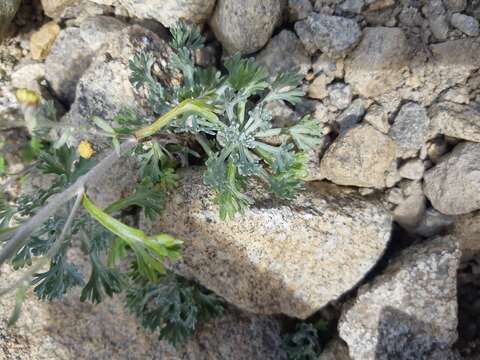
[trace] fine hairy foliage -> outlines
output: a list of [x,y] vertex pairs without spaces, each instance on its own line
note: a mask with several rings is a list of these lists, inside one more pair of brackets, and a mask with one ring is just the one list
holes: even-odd
[[307,323],[299,323],[293,332],[286,335],[283,338],[282,346],[286,353],[289,360],[316,360],[319,358],[320,354],[323,349],[320,341],[318,332],[314,325]]
[[[264,190],[281,199],[292,199],[301,188],[307,173],[307,153],[321,142],[322,130],[317,120],[306,117],[289,128],[275,128],[267,105],[272,102],[298,103],[303,95],[299,88],[302,77],[295,73],[282,73],[273,78],[252,60],[237,55],[225,60],[221,70],[196,66],[194,52],[203,46],[203,39],[199,30],[181,23],[172,27],[171,53],[167,71],[176,80],[168,87],[153,73],[156,55],[141,47],[129,63],[131,86],[150,106],[150,116],[139,116],[134,109],[125,109],[109,121],[96,117],[92,118],[91,131],[95,136],[103,136],[111,141],[112,147],[105,157],[96,156],[97,146],[82,138],[77,149],[70,145],[76,141],[71,130],[66,129],[51,149],[37,149],[39,154],[35,170],[51,177],[49,188],[20,196],[14,205],[0,195],[0,242],[4,244],[0,252],[0,266],[7,260],[22,274],[11,286],[0,290],[0,295],[17,288],[17,303],[12,321],[18,318],[26,284],[32,286],[38,297],[45,300],[60,298],[70,289],[77,286],[82,288],[80,300],[97,303],[116,294],[125,293],[127,306],[150,330],[158,330],[160,337],[178,346],[192,335],[198,323],[222,313],[223,303],[219,297],[197,284],[167,270],[168,264],[180,258],[182,241],[166,233],[148,235],[135,227],[138,210],[151,219],[165,211],[166,191],[174,192],[178,179],[175,170],[192,162],[205,165],[203,182],[212,189],[221,219],[232,218],[245,212],[254,201],[248,194],[253,182],[264,185]],[[130,195],[101,209],[87,194],[89,183],[94,179],[98,180],[121,155],[135,157],[139,165],[138,183]],[[37,134],[47,133],[50,127],[57,126],[51,104],[43,103],[39,113],[46,118]],[[71,254],[73,248],[82,250],[89,263],[88,269],[81,268]],[[303,334],[289,340],[293,349],[298,342],[308,338],[305,328]]]

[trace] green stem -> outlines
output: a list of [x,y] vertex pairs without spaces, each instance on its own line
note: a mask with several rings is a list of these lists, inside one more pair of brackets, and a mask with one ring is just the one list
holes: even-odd
[[188,113],[192,113],[197,114],[213,122],[219,122],[217,115],[212,111],[212,107],[203,100],[201,99],[188,99],[183,101],[168,112],[158,118],[155,122],[148,126],[140,129],[135,132],[135,136],[137,140],[140,140],[155,134],[163,128],[170,124],[170,122],[179,116]]

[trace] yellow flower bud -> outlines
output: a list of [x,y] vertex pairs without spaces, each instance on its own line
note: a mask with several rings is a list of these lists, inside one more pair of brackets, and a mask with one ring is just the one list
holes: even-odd
[[91,158],[95,152],[92,147],[92,146],[88,141],[84,140],[82,141],[81,141],[78,147],[78,152],[81,157],[87,159]]
[[31,106],[36,106],[39,104],[40,100],[40,96],[34,91],[26,89],[18,89],[16,92],[16,97],[19,102],[26,105]]

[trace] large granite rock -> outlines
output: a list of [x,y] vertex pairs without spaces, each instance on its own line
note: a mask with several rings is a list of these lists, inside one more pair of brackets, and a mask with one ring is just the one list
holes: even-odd
[[88,0],[101,5],[115,6],[117,12],[124,13],[131,17],[143,19],[152,19],[159,22],[166,27],[170,27],[180,20],[201,24],[208,20],[213,10],[215,4],[215,0],[151,0],[147,1],[141,0]]
[[314,54],[318,50],[334,58],[341,57],[347,54],[349,50],[353,48],[358,42],[361,36],[361,31],[359,26],[355,20],[334,16],[325,15],[312,12],[308,18],[295,24],[295,30],[306,49],[310,54]]
[[143,329],[133,315],[128,312],[120,297],[106,300],[100,304],[80,303],[78,290],[65,298],[48,303],[37,300],[33,294],[29,293],[23,305],[21,317],[15,326],[7,328],[6,323],[15,305],[14,294],[0,298],[1,317],[0,322],[0,335],[2,342],[0,349],[0,359],[50,360],[54,359],[139,360],[143,359],[176,360],[184,359],[201,360],[285,360],[286,358],[280,347],[280,328],[278,322],[269,317],[251,315],[229,307],[223,316],[205,324],[200,324],[193,338],[177,349],[165,342],[158,340],[158,334],[150,333]]
[[386,174],[391,164],[396,158],[396,145],[389,137],[367,124],[361,124],[350,129],[340,135],[328,149],[321,161],[320,172],[329,180],[340,185],[351,185],[356,186],[382,188],[386,185],[385,180]]
[[403,251],[387,268],[382,275],[375,278],[373,282],[360,288],[356,299],[345,308],[338,326],[340,336],[348,344],[350,355],[354,360],[407,360],[411,359],[452,360],[457,358],[450,348],[457,338],[457,321],[456,278],[460,255],[455,239],[451,237],[443,237],[431,240]]
[[375,97],[399,86],[403,83],[403,77],[402,73],[403,69],[408,63],[408,48],[407,39],[401,28],[373,27],[364,29],[362,38],[359,44],[348,58],[345,64],[345,80],[352,85],[354,90],[359,94],[365,97]]
[[464,105],[445,101],[434,105],[430,108],[431,126],[432,127],[431,132],[434,134],[441,134],[470,141],[480,142],[480,109],[478,105]]
[[232,54],[238,52],[242,54],[250,54],[262,48],[268,41],[272,35],[274,28],[278,25],[281,20],[284,2],[276,0],[266,0],[259,2],[256,0],[245,0],[240,2],[236,0],[218,0],[212,17],[210,21],[211,26],[216,38],[220,41],[227,53]]
[[79,28],[71,27],[66,29],[61,32],[45,62],[46,70],[46,78],[57,97],[67,103],[71,103],[75,100],[76,87],[79,80],[103,45],[111,42],[118,37],[120,32],[126,25],[120,21],[111,17],[99,16],[86,19]]
[[379,203],[368,201],[348,190],[324,183],[309,184],[307,190],[290,202],[273,201],[260,187],[250,193],[256,204],[243,216],[239,215],[232,220],[221,221],[210,189],[203,185],[201,171],[190,169],[181,174],[182,181],[179,187],[172,192],[163,215],[153,222],[142,220],[141,227],[149,233],[168,231],[184,241],[183,258],[173,267],[176,271],[193,278],[239,307],[258,313],[267,314],[281,313],[300,318],[307,317],[357,284],[380,258],[389,239],[391,228],[391,216]]
[[424,190],[426,195],[431,202],[434,208],[443,213],[449,215],[458,215],[471,212],[480,208],[480,143],[473,143],[465,142],[458,145],[454,148],[452,152],[441,158],[437,165],[426,172],[424,178]]

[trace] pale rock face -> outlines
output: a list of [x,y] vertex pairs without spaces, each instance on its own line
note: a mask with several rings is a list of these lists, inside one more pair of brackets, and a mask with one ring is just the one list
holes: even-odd
[[332,16],[315,13],[311,13],[309,17],[302,21],[295,23],[295,30],[306,49],[308,53],[313,54],[318,50],[333,58],[338,58],[346,55],[358,42],[361,36],[361,31],[356,21],[342,17]]
[[469,213],[480,208],[480,165],[480,143],[472,143],[466,142],[459,144],[449,153],[440,159],[436,166],[430,169],[425,173],[424,180],[424,190],[426,195],[431,202],[434,208],[443,213],[449,215],[457,215]]
[[350,185],[364,187],[370,187],[381,188],[385,187],[385,175],[391,164],[396,159],[396,145],[389,137],[367,124],[362,124],[348,130],[343,134],[339,136],[329,148],[325,154],[321,162],[321,171],[328,180],[340,185]]
[[425,108],[413,102],[410,102],[403,105],[396,117],[393,124],[390,129],[388,134],[397,144],[401,149],[408,150],[419,150],[428,139],[428,132],[430,121]]
[[215,0],[151,0],[147,1],[141,0],[89,0],[101,5],[115,6],[120,12],[124,12],[129,16],[142,19],[152,19],[159,22],[166,27],[170,27],[180,20],[201,24],[208,20],[213,10],[215,4]]
[[296,71],[305,76],[311,67],[311,61],[302,44],[294,33],[288,30],[282,30],[279,34],[272,38],[264,49],[260,51],[256,57],[256,62],[266,68],[272,77],[274,77],[283,72],[290,71]]
[[407,65],[408,59],[408,46],[406,36],[400,28],[372,27],[364,29],[362,38],[359,44],[347,59],[345,65],[345,79],[347,83],[351,84],[355,92],[365,97],[375,97],[399,86],[403,83],[402,68]]
[[456,274],[460,257],[457,243],[453,237],[439,237],[404,250],[385,270],[383,274],[375,278],[371,284],[365,285],[360,288],[356,299],[345,307],[338,326],[340,337],[348,344],[350,355],[353,360],[422,359],[458,359],[450,349],[457,337],[457,329]]
[[182,173],[183,181],[170,197],[164,214],[155,221],[142,220],[141,227],[148,233],[167,231],[184,241],[182,259],[174,265],[174,270],[194,279],[222,296],[228,301],[244,309],[263,314],[276,314],[281,313],[304,319],[354,286],[377,261],[382,254],[389,239],[391,228],[391,216],[379,203],[366,200],[347,189],[342,189],[330,184],[312,183],[295,199],[287,203],[270,199],[263,189],[257,189],[248,194],[256,201],[251,209],[244,215],[231,220],[222,221],[218,215],[218,208],[213,202],[213,194],[202,182],[201,172],[191,169]]
[[433,134],[441,134],[460,139],[476,142],[480,142],[480,110],[478,106],[457,104],[452,102],[441,102],[430,107],[431,127],[430,132]]
[[111,42],[118,37],[120,32],[126,25],[120,21],[110,17],[99,16],[89,18],[82,22],[79,28],[70,27],[61,32],[45,62],[46,72],[46,78],[57,96],[64,101],[70,103],[74,101],[76,92],[76,87],[80,78],[90,65],[92,61],[102,46]]
[[267,0],[260,2],[256,0],[245,0],[240,2],[236,0],[218,0],[212,18],[209,22],[216,37],[221,43],[227,53],[232,54],[239,52],[242,54],[250,54],[262,48],[269,40],[272,35],[274,29],[281,19],[284,3],[277,0]]
[[[192,338],[178,349],[163,341],[159,341],[157,333],[151,333],[143,329],[133,314],[129,313],[120,296],[105,299],[101,304],[94,304],[79,302],[79,290],[75,290],[65,298],[52,302],[40,301],[30,292],[23,305],[21,316],[15,326],[7,327],[6,323],[15,305],[15,294],[0,297],[0,335],[2,339],[0,358],[5,359],[16,358],[34,360],[69,359],[96,359],[100,360],[121,359],[141,360],[146,359],[166,359],[170,360],[193,359],[224,360],[233,358],[243,360],[286,360],[285,355],[281,349],[280,327],[278,322],[272,318],[264,316],[257,316],[228,307],[224,315],[209,322],[201,324]],[[4,280],[5,271],[1,271]],[[6,285],[2,282],[2,288]]]

